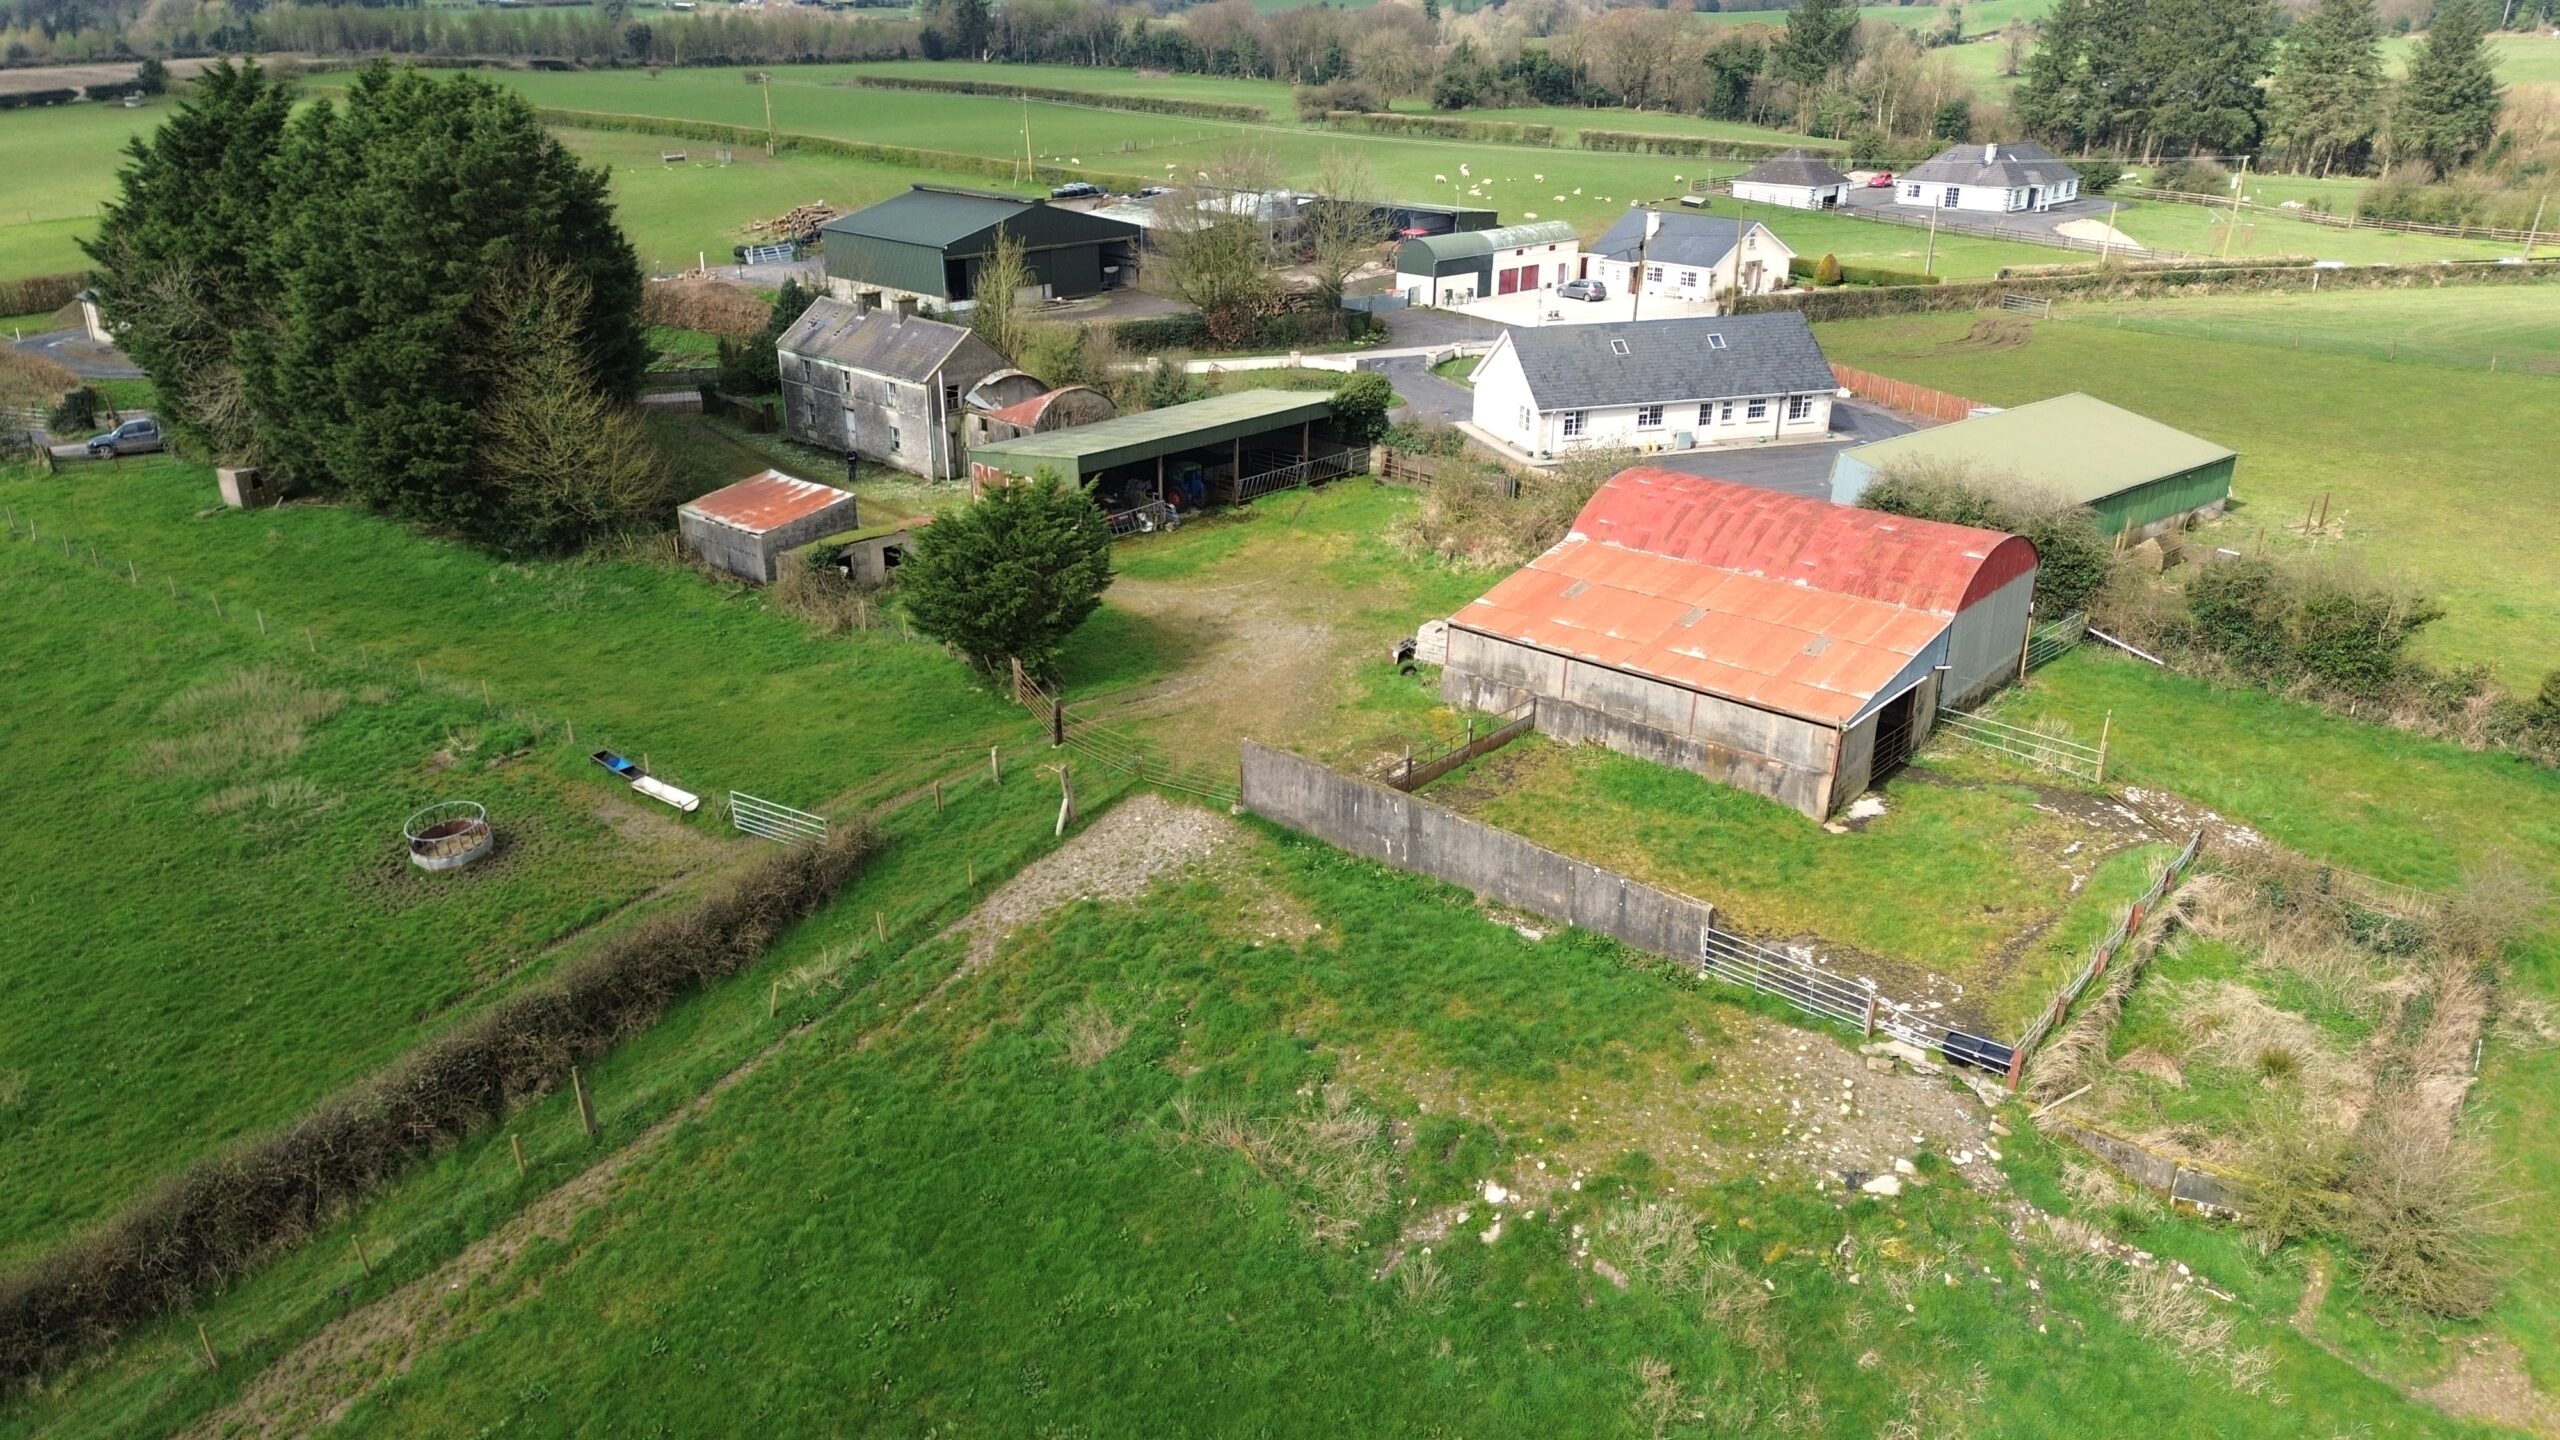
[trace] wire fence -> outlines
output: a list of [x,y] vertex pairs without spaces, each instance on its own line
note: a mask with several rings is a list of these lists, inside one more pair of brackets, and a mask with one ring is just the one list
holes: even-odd
[[2142,896],[2127,907],[2107,933],[2092,945],[2083,967],[2056,992],[2014,1045],[2006,1077],[2007,1089],[2017,1090],[2028,1059],[2061,1022],[2093,981],[2106,973],[2110,965],[2164,899],[2180,883],[2201,852],[2206,832],[2199,826],[2185,847],[2160,870]]
[[2560,227],[2535,229],[2474,225],[2446,225],[2319,210],[2306,205],[2270,205],[2229,196],[2206,195],[2118,183],[2107,193],[2162,202],[2188,204],[2221,211],[2260,214],[2340,230],[2377,230],[2441,238],[2467,239],[2531,245],[2560,239]]
[[1536,701],[1533,697],[1493,716],[1489,725],[1470,714],[1463,736],[1430,742],[1419,748],[1408,746],[1396,768],[1385,779],[1391,787],[1408,793],[1422,788],[1469,761],[1508,743],[1534,727]]
[[1011,662],[1013,696],[1048,732],[1052,747],[1078,753],[1114,772],[1130,776],[1139,783],[1178,792],[1217,806],[1231,807],[1238,803],[1239,790],[1220,777],[1196,767],[1180,767],[1165,758],[1154,744],[1137,733],[1073,717],[1070,706],[1028,676],[1018,660]]
[[2503,352],[2446,343],[2422,332],[2379,333],[2369,330],[2294,324],[2276,318],[2240,319],[2131,311],[2110,307],[2060,307],[2051,317],[2058,321],[2270,348],[2497,373],[2560,376],[2560,354],[2515,350]]
[[2096,783],[2104,783],[2107,766],[2109,735],[2104,730],[2099,745],[2091,746],[2050,732],[2012,725],[1985,716],[1958,711],[1944,711],[1937,717],[1940,732],[1997,754]]

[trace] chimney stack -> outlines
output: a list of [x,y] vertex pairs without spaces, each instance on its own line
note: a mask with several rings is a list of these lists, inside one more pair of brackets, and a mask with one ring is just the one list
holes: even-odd
[[917,310],[917,299],[912,295],[900,294],[892,302],[892,307],[900,320],[913,317]]
[[1996,142],[1985,145],[1985,164],[1995,163],[1998,158],[1998,146]]

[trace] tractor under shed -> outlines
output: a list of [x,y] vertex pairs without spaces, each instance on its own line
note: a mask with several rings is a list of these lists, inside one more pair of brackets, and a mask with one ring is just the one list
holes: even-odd
[[1825,819],[1910,756],[1929,732],[1940,706],[1961,706],[2015,675],[2025,640],[2036,572],[2035,549],[2021,537],[1847,507],[1641,466],[1616,475],[1592,497],[1566,538],[1450,619],[1443,697],[1458,707],[1505,712],[1534,699],[1539,731],[1688,769]]
[[1334,435],[1332,401],[1326,392],[1254,389],[980,445],[971,450],[972,480],[980,487],[1048,473],[1088,489],[1120,534],[1157,528],[1181,514],[1213,504],[1236,504],[1271,491],[1329,479],[1366,465],[1366,448],[1347,446]]

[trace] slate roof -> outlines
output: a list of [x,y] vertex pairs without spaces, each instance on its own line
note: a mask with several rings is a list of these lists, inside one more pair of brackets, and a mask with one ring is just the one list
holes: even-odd
[[[1704,267],[1718,263],[1741,242],[1746,222],[1731,218],[1680,211],[1649,211],[1631,206],[1589,249],[1591,253],[1615,260],[1634,260],[1641,246],[1648,263]],[[1662,222],[1648,246],[1644,243],[1645,216],[1658,213]]]
[[1799,149],[1787,151],[1736,177],[1734,182],[1797,187],[1825,188],[1848,184],[1848,177],[1811,152]]
[[2020,141],[1954,146],[1902,174],[1902,181],[1987,186],[2005,188],[2056,184],[2076,177],[2079,172],[2037,143]]
[[919,186],[825,223],[821,231],[943,248],[1023,212],[1036,202],[1025,198],[963,189]]
[[783,351],[902,381],[921,382],[930,379],[972,333],[966,328],[877,308],[866,313],[843,301],[824,297],[814,302],[784,333],[779,347]]
[[1838,382],[1801,313],[1791,310],[1749,315],[1675,318],[1511,329],[1505,339],[1516,353],[1536,407],[1542,411],[1714,399],[1818,393],[1835,389]]
[[1602,486],[1564,539],[1453,617],[1452,625],[1827,725],[1849,722],[1931,650],[1963,601],[2034,568],[2033,547],[2018,537],[1843,507],[1717,480],[1642,467],[1623,472]]

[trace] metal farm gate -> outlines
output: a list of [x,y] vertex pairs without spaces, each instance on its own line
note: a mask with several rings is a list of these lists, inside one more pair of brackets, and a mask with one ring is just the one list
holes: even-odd
[[734,826],[738,831],[792,846],[825,843],[829,836],[829,821],[824,817],[732,790],[728,807]]

